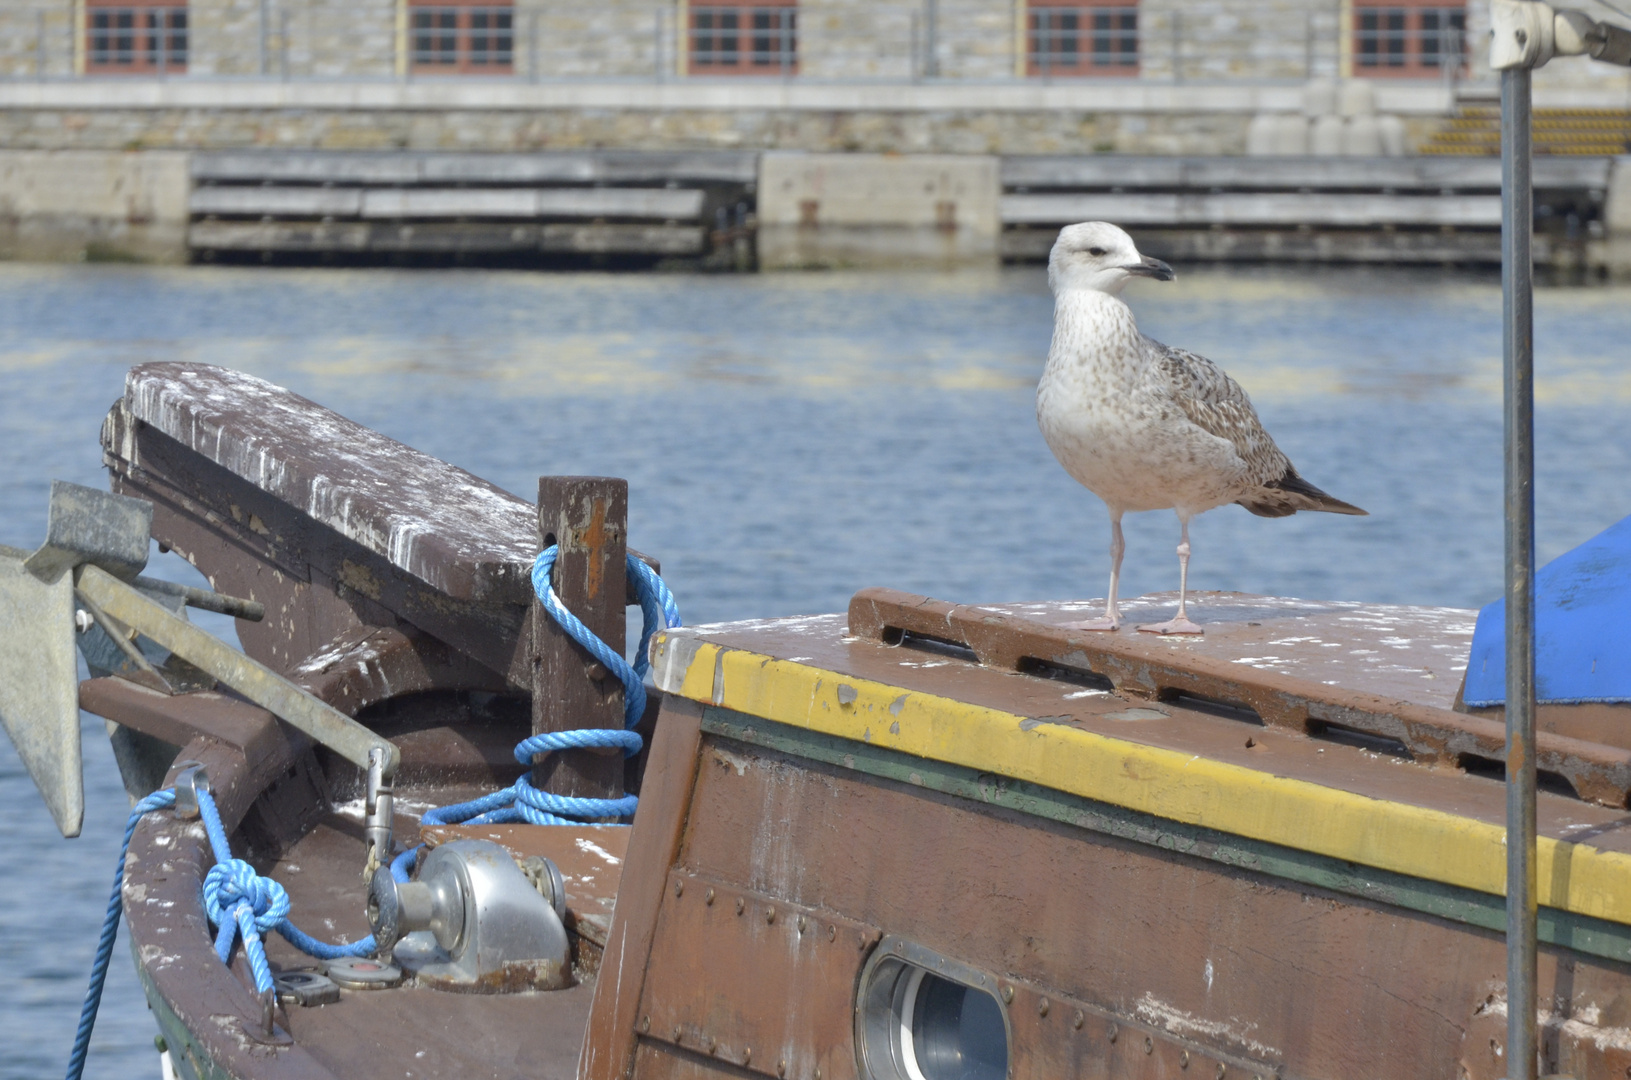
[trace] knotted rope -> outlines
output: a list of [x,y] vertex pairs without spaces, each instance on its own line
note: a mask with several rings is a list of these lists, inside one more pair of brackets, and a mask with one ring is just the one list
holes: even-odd
[[[198,788],[199,809],[216,863],[207,874],[203,886],[204,907],[211,923],[218,927],[214,946],[223,963],[229,961],[234,941],[241,938],[257,991],[263,993],[273,990],[273,979],[261,936],[274,929],[300,950],[323,959],[370,955],[376,950],[373,936],[345,945],[331,945],[303,933],[288,920],[291,905],[285,889],[274,880],[260,876],[247,862],[234,858],[213,797],[205,787]],[[140,818],[154,811],[173,807],[177,798],[174,789],[161,789],[138,802],[129,816],[114,877],[113,887],[92,969],[92,973],[66,1075],[67,1080],[79,1080],[83,1072],[119,924],[123,879],[130,842]]]

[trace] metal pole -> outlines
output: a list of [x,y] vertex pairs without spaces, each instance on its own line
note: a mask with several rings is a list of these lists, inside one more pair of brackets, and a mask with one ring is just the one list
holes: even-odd
[[659,83],[663,81],[664,66],[663,61],[663,32],[664,10],[659,7],[654,12],[653,53],[654,81]]
[[263,77],[269,74],[270,67],[269,50],[269,33],[270,35],[268,4],[269,0],[260,0],[259,7],[258,41],[259,51],[258,74]]
[[279,38],[280,60],[280,76],[283,82],[289,80],[289,12],[286,8],[279,10]]
[[1536,805],[1534,643],[1533,355],[1532,284],[1531,72],[1526,66],[1503,70],[1501,88],[1503,322],[1505,481],[1506,626],[1507,996],[1507,1080],[1534,1080],[1536,1073],[1536,911],[1535,888]]
[[36,53],[36,76],[41,79],[45,78],[47,70],[47,42],[46,13],[43,9],[36,12],[36,28],[37,32]]

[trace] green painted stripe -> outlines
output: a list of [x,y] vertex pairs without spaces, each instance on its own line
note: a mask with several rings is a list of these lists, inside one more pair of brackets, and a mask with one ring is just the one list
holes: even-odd
[[[763,748],[942,793],[1296,883],[1430,915],[1504,935],[1506,916],[1502,897],[1189,825],[1001,776],[770,721],[718,707],[704,707],[703,731]],[[1609,960],[1631,963],[1631,927],[1542,906],[1537,916],[1540,942]]]

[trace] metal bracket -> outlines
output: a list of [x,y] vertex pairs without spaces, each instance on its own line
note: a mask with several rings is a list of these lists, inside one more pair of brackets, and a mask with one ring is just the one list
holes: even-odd
[[1631,31],[1593,18],[1584,12],[1572,9],[1557,10],[1538,0],[1492,0],[1490,9],[1491,29],[1490,65],[1493,70],[1532,69],[1542,66],[1555,56],[1588,55],[1597,60],[1622,66],[1631,66]]
[[201,815],[201,804],[200,793],[210,791],[208,776],[204,764],[194,761],[178,762],[179,771],[174,786],[176,797],[174,811],[177,816],[183,819],[198,819]]
[[370,752],[377,749],[383,753],[383,776],[394,776],[401,754],[395,745],[249,657],[233,649],[209,633],[180,618],[133,588],[92,565],[83,565],[76,573],[78,591],[104,612],[191,663],[253,703],[264,708],[365,770],[370,766]]
[[369,754],[365,808],[365,840],[367,851],[363,876],[365,881],[370,880],[376,870],[391,861],[393,842],[394,799],[390,777],[386,771],[386,756],[383,747],[374,747],[369,750]]

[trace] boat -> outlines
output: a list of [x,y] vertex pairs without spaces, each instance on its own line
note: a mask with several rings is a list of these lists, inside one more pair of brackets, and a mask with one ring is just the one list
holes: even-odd
[[[1183,639],[1071,628],[1097,601],[961,605],[884,588],[862,588],[842,613],[684,627],[653,558],[628,548],[628,485],[607,477],[542,477],[535,505],[253,376],[196,363],[137,366],[101,429],[112,492],[54,484],[47,538],[37,551],[0,550],[0,716],[65,836],[77,833],[83,808],[77,709],[105,717],[133,810],[69,1076],[78,1076],[120,919],[158,1029],[163,1072],[191,1080],[483,1076],[607,1080],[1084,1080],[1091,1078],[1614,1077],[1631,1075],[1631,745],[1619,722],[1629,692],[1592,683],[1578,645],[1565,652],[1583,696],[1534,702],[1526,149],[1507,144],[1509,515],[1509,607],[1485,612],[1205,593],[1206,636]],[[1528,69],[1569,48],[1631,61],[1631,33],[1496,0],[1508,127],[1526,131]],[[1591,586],[1631,566],[1629,529],[1617,527],[1558,573],[1539,631]],[[143,575],[150,540],[197,566],[210,588],[175,586]],[[188,605],[235,616],[241,653],[186,620]],[[641,606],[646,632],[626,660],[627,605]],[[1124,605],[1133,616],[1171,610],[1174,597],[1154,594]],[[93,677],[75,685],[76,647]]]
[[[4,590],[48,588],[27,566],[59,565],[57,622],[18,629],[31,640],[76,636],[94,673],[67,700],[115,723],[115,754],[133,800],[170,789],[177,802],[136,818],[118,898],[171,1073],[191,1078],[491,1076],[944,1080],[1124,1076],[1288,1077],[1505,1076],[1503,723],[1459,701],[1476,612],[1207,593],[1207,635],[1195,640],[1069,630],[1088,602],[961,606],[879,587],[860,590],[842,614],[653,630],[639,754],[592,748],[552,774],[533,766],[536,790],[591,797],[638,795],[633,824],[421,823],[427,811],[510,790],[526,769],[513,750],[538,732],[623,724],[625,690],[546,615],[531,582],[539,549],[560,551],[559,594],[622,651],[627,490],[603,478],[544,478],[535,506],[251,375],[168,361],[135,367],[101,431],[113,494],[58,484],[41,552],[7,552]],[[1578,1077],[1624,1075],[1631,1058],[1631,840],[1621,827],[1631,790],[1631,743],[1607,735],[1597,714],[1553,708],[1539,737],[1542,1042],[1548,1070]],[[223,964],[201,892],[219,858],[197,809],[202,789],[235,857],[286,891],[293,925],[355,954],[318,959],[273,932],[263,937],[275,994],[261,994],[241,943]],[[149,584],[139,573],[149,536],[202,570],[210,590]],[[186,601],[239,615],[240,656],[173,614]],[[74,801],[35,755],[30,762],[70,831]],[[1172,596],[1132,600],[1134,615],[1171,608]],[[124,511],[141,541],[109,542]],[[323,727],[318,704],[351,725]]]

